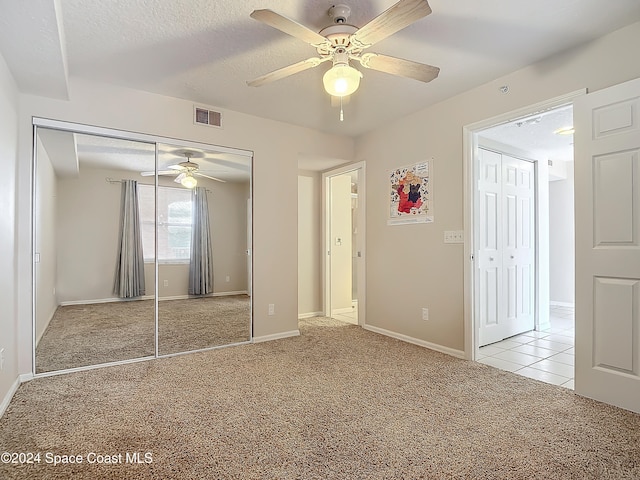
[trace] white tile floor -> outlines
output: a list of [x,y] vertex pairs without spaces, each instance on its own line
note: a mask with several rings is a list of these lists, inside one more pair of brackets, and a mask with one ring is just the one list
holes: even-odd
[[550,311],[550,328],[540,331],[532,331],[489,345],[480,348],[477,357],[478,362],[538,380],[572,389],[574,388],[574,309],[570,307],[554,307]]

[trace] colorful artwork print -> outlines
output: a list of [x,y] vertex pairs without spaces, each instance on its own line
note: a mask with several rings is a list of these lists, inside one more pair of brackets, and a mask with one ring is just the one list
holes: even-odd
[[390,198],[390,216],[392,223],[408,223],[406,222],[393,222],[393,220],[408,219],[411,223],[422,222],[429,222],[433,221],[433,217],[429,217],[430,203],[429,162],[423,162],[414,165],[396,169],[390,172],[390,183],[391,187]]

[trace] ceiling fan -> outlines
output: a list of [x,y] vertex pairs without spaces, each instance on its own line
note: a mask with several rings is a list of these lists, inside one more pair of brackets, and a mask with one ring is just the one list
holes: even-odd
[[324,74],[323,81],[325,90],[334,97],[344,97],[356,92],[363,74],[348,63],[352,60],[357,62],[363,67],[428,83],[439,75],[440,68],[403,59],[375,53],[363,53],[364,50],[433,12],[426,0],[401,0],[360,29],[346,22],[352,10],[347,5],[339,4],[330,8],[328,12],[334,23],[318,33],[290,19],[268,9],[255,10],[251,13],[251,17],[281,31],[306,42],[315,47],[319,55],[271,72],[247,82],[249,86],[260,86],[315,67],[330,60],[334,65]]
[[[171,165],[169,165],[167,170],[160,170],[157,172],[159,176],[170,175],[176,175],[175,182],[181,184],[187,188],[195,188],[197,184],[196,176],[206,178],[224,183],[227,181],[210,176],[200,172],[198,164],[190,160],[194,152],[186,151],[182,153],[186,156],[186,161]],[[155,175],[155,172],[151,171],[141,172],[141,176],[151,176]]]

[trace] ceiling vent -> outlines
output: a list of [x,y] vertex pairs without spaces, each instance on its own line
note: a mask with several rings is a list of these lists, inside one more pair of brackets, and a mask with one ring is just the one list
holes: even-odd
[[222,115],[220,112],[212,111],[205,107],[194,106],[194,124],[205,125],[221,128],[222,126]]

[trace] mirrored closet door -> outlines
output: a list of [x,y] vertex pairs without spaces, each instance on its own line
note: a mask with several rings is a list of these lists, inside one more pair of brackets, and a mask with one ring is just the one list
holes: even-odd
[[248,200],[250,196],[250,158],[213,150],[187,148],[165,144],[158,144],[157,231],[158,291],[158,339],[160,355],[249,341],[250,337],[250,320],[251,304],[249,294],[248,261]]
[[34,366],[36,374],[178,353],[250,341],[251,337],[251,303],[249,295],[250,247],[247,242],[250,232],[251,156],[245,152],[196,144],[168,145],[142,135],[129,139],[91,131],[37,126],[35,144],[33,221],[34,233]]

